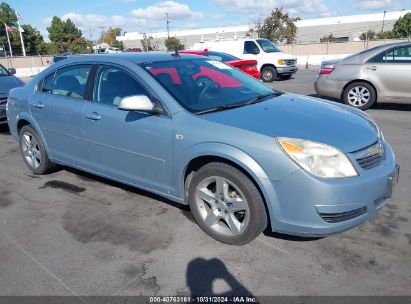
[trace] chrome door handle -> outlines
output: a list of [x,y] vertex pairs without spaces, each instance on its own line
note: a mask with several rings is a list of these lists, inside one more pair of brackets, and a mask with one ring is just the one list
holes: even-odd
[[45,107],[45,105],[41,103],[33,103],[33,106],[37,108],[41,109]]
[[100,120],[102,117],[96,113],[95,112],[93,113],[86,114],[86,118],[93,120]]
[[373,71],[375,71],[377,70],[377,67],[375,66],[371,66],[369,67],[366,68]]

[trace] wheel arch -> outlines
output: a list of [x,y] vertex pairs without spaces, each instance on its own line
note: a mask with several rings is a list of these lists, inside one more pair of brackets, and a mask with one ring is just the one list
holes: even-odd
[[340,97],[342,99],[344,98],[344,94],[347,87],[352,84],[358,82],[366,83],[371,86],[374,90],[376,95],[376,103],[378,100],[378,93],[377,89],[373,83],[367,80],[363,79],[354,79],[356,80],[352,80],[346,84],[344,86],[341,92]]
[[39,126],[31,116],[26,113],[22,113],[17,117],[16,122],[16,130],[17,134],[16,135],[18,139],[20,132],[21,128],[22,128],[27,125],[31,125],[40,137],[47,152],[48,153],[50,152],[49,151],[47,143],[41,130]]

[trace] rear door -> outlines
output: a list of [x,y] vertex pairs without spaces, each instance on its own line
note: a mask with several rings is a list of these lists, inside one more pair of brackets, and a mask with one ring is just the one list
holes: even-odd
[[45,137],[50,156],[58,159],[58,160],[79,166],[86,166],[88,162],[88,155],[84,140],[82,118],[83,106],[84,108],[89,77],[92,65],[88,64],[81,64],[64,67],[46,76],[40,83],[37,92],[30,98],[30,109],[31,113],[39,125]]
[[400,46],[389,49],[377,55],[364,64],[363,68],[363,72],[366,76],[377,88],[379,100],[404,101],[411,101],[411,95],[410,79],[411,71],[411,45],[404,46]]
[[100,65],[96,71],[93,101],[86,104],[84,108],[84,115],[85,133],[90,155],[93,170],[108,176],[164,193],[170,193],[172,150],[172,118],[165,115],[151,115],[147,113],[119,110],[117,106],[123,97],[137,95],[147,95],[152,101],[156,101],[149,91],[131,71],[126,70],[121,66]]

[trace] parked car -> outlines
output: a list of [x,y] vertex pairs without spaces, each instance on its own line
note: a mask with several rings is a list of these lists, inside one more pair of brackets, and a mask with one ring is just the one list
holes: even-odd
[[127,52],[142,52],[141,48],[128,48],[124,51]]
[[191,50],[207,49],[210,51],[224,52],[245,60],[257,60],[257,66],[261,75],[261,79],[265,82],[272,82],[278,77],[285,79],[291,78],[292,74],[296,73],[298,69],[296,65],[297,63],[297,58],[292,55],[286,54],[280,51],[276,45],[267,39],[250,39],[223,39],[212,41],[206,41],[194,44]]
[[411,102],[411,88],[410,84],[411,66],[411,42],[388,44],[372,48],[339,60],[330,60],[322,62],[318,77],[315,82],[315,89],[318,95],[340,99],[343,99],[345,103],[358,109],[365,110],[371,107],[377,102],[394,102],[398,103]]
[[210,58],[218,61],[223,62],[237,68],[255,78],[260,80],[260,75],[259,71],[257,67],[257,60],[242,60],[234,56],[221,52],[217,52],[209,51],[206,49],[202,51],[189,50],[183,51],[179,51],[179,53],[192,54],[206,56]]
[[[7,113],[11,135],[19,142],[21,153],[26,164],[34,174],[48,173],[57,163],[69,166],[150,191],[181,204],[188,204],[199,226],[214,239],[230,244],[244,244],[251,241],[269,226],[273,231],[304,236],[323,236],[347,230],[363,222],[377,213],[389,200],[398,179],[398,170],[393,152],[371,117],[362,111],[329,101],[279,92],[226,64],[195,55],[160,53],[151,53],[79,56],[62,61],[40,72],[27,86],[11,91]],[[203,76],[215,79],[204,87],[198,79]]]
[[24,85],[24,83],[18,78],[13,75],[17,72],[14,68],[7,69],[2,65],[0,64],[0,125],[7,123],[6,110],[7,99],[9,94],[9,91],[14,88]]

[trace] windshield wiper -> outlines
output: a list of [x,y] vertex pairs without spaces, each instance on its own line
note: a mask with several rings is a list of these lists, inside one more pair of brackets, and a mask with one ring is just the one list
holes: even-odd
[[220,105],[216,107],[208,109],[202,110],[195,112],[195,114],[199,115],[212,112],[216,112],[234,108],[241,107],[245,104],[241,103],[240,103],[238,104],[224,105]]
[[282,92],[269,92],[271,93],[262,94],[250,100],[243,102],[235,104],[225,105],[220,105],[216,107],[195,112],[195,114],[199,115],[207,113],[214,112],[222,111],[228,109],[236,108],[240,107],[257,103],[263,101],[264,98],[275,95],[275,96],[279,96],[283,94]]
[[264,98],[275,95],[275,96],[279,96],[283,94],[280,92],[272,92],[268,93],[259,95],[253,99],[247,101],[242,105],[248,105],[257,103],[263,101]]

